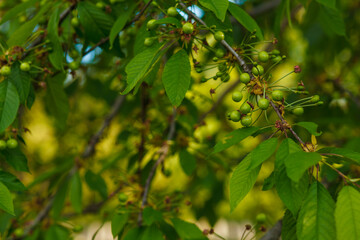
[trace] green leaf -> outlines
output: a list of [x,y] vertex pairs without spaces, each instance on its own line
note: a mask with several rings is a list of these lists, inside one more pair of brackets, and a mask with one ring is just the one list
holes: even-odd
[[295,124],[304,128],[311,134],[315,136],[319,136],[323,133],[320,131],[321,132],[317,132],[318,125],[312,122],[299,122]]
[[326,7],[334,9],[336,9],[336,0],[316,0],[317,2],[325,6]]
[[179,152],[180,164],[184,172],[189,176],[191,175],[196,168],[196,160],[194,156],[187,151],[187,150],[184,149]]
[[156,226],[152,225],[152,226],[146,228],[141,237],[141,240],[164,240],[163,234],[162,233]]
[[191,67],[188,54],[185,50],[181,49],[170,58],[165,65],[162,77],[162,81],[167,95],[172,105],[179,106],[184,98],[187,91],[189,89],[191,77],[190,75],[191,71]]
[[124,240],[129,240],[140,239],[141,233],[142,233],[142,229],[140,228],[132,228],[134,229],[130,229],[126,234],[123,239]]
[[238,143],[239,143],[247,137],[248,137],[256,132],[260,128],[254,127],[250,127],[246,128],[241,128],[237,129],[226,135],[226,137],[223,141],[216,143],[216,144],[212,153],[212,154],[220,152]]
[[82,188],[81,179],[78,171],[72,177],[70,181],[70,201],[75,211],[75,212],[80,213],[82,212]]
[[317,153],[313,152],[304,152],[300,151],[302,152],[296,152],[289,155],[288,156],[285,160],[285,164],[287,172],[287,174],[289,178],[298,183],[304,173],[307,169],[321,161],[321,155]]
[[262,189],[262,191],[267,191],[271,189],[275,186],[275,172],[272,172],[264,181]]
[[0,183],[0,209],[1,209],[10,214],[14,216],[15,216],[14,210],[13,201],[11,194],[6,186],[1,182]]
[[333,9],[325,7],[321,7],[320,11],[319,12],[318,17],[323,29],[326,29],[326,31],[329,31],[335,34],[342,36],[346,36],[346,29],[344,19],[341,14],[341,12],[336,9]]
[[108,36],[113,25],[114,21],[111,15],[107,14],[93,4],[87,1],[82,1],[77,4],[77,8],[80,22],[85,31],[85,38],[95,43]]
[[334,157],[345,158],[343,159],[353,164],[355,164],[360,165],[360,153],[349,149],[344,148],[328,147],[327,148],[323,148],[317,151],[319,153],[324,153],[329,154],[328,156],[333,158]]
[[22,25],[13,32],[10,36],[7,42],[7,43],[9,47],[16,46],[20,46],[24,44],[28,37],[32,34],[34,29],[44,15],[48,10],[51,4],[50,2],[49,2],[44,5],[41,8],[33,18]]
[[90,170],[88,170],[85,175],[85,179],[87,183],[90,188],[91,189],[98,192],[104,199],[106,199],[108,195],[107,190],[107,186],[104,180],[100,175],[96,174]]
[[57,123],[62,130],[65,127],[68,115],[69,109],[68,97],[67,96],[64,90],[64,83],[63,85],[66,75],[66,74],[61,73],[56,75],[52,78],[47,80],[47,89],[45,98],[46,100],[46,105],[49,111],[55,118],[56,123]]
[[18,178],[11,174],[11,173],[3,171],[0,171],[0,182],[2,182],[9,190],[16,191],[23,191],[27,189]]
[[285,214],[283,218],[282,223],[281,239],[284,240],[297,240],[296,233],[296,219],[289,210],[286,210]]
[[301,206],[302,202],[306,195],[309,184],[309,178],[307,174],[304,174],[301,178],[299,182],[295,182],[290,179],[287,175],[284,165],[282,165],[281,169],[277,170],[275,184],[277,192],[280,198],[283,202],[285,206],[289,209],[294,216],[296,216]]
[[65,227],[58,225],[53,225],[47,230],[46,231],[45,236],[45,240],[58,240],[71,239],[69,238],[70,233],[69,232]]
[[28,98],[28,96],[30,91],[31,77],[29,73],[27,72],[21,71],[20,67],[20,63],[18,61],[14,63],[13,62],[11,69],[11,73],[8,78],[9,82],[11,82],[15,87],[19,96],[19,100],[23,105]]
[[58,189],[54,197],[52,208],[53,217],[56,219],[58,219],[61,215],[61,213],[64,207],[66,198],[68,192],[69,186],[69,180],[66,178],[60,182],[59,185]]
[[27,10],[31,7],[35,5],[35,3],[39,0],[28,0],[30,1],[26,1],[19,4],[16,4],[12,9],[5,11],[0,22],[0,25],[12,19],[17,18],[18,18],[19,14]]
[[216,16],[218,18],[222,21],[224,21],[228,7],[229,7],[229,1],[227,0],[199,0],[200,4],[205,7],[212,11]]
[[129,216],[126,212],[126,214],[115,214],[112,219],[111,222],[111,231],[114,238],[121,232],[128,221]]
[[4,132],[5,129],[15,120],[19,106],[20,102],[18,93],[17,92],[16,88],[12,83],[7,80],[3,80],[5,81],[0,82],[0,133]]
[[172,218],[171,221],[173,224],[176,231],[179,235],[182,240],[202,240],[209,239],[205,237],[202,232],[195,224],[187,222],[177,218]]
[[162,220],[163,220],[162,212],[156,210],[150,207],[146,207],[143,212],[143,218],[144,224],[149,226],[153,224],[154,222],[158,222]]
[[331,196],[321,183],[315,181],[311,186],[309,190],[308,194],[304,201],[301,209],[299,215],[296,228],[297,234],[298,239],[305,240],[333,240],[336,238],[335,227],[335,223],[334,214],[335,204]]
[[115,39],[124,27],[129,19],[133,12],[136,7],[136,4],[132,3],[131,4],[127,10],[122,11],[118,18],[115,22],[111,29],[109,38],[110,46],[110,50],[113,46],[113,44]]
[[252,151],[241,161],[235,169],[230,179],[230,208],[232,212],[240,202],[248,193],[251,189],[255,183],[261,167],[261,165],[253,169],[249,170],[249,167],[253,158],[252,157]]
[[127,78],[127,84],[128,84],[126,88],[122,93],[122,94],[126,94],[130,92],[137,84],[139,82],[145,77],[148,72],[148,71],[157,59],[157,57],[159,57],[158,53],[160,52],[163,45],[158,44],[154,44],[153,46],[148,48],[134,57],[129,63],[126,67],[125,72],[126,70]]
[[243,26],[249,31],[252,32],[255,30],[256,30],[256,36],[260,39],[258,40],[262,40],[264,39],[261,28],[258,25],[254,19],[245,11],[240,7],[237,5],[233,3],[230,3],[229,8],[229,10],[232,16]]
[[20,171],[29,172],[29,169],[27,163],[27,159],[26,157],[22,152],[19,147],[15,149],[10,149],[8,148],[4,150],[2,152],[5,157],[6,162],[14,168],[15,170]]
[[58,31],[59,17],[60,13],[60,9],[59,4],[57,7],[51,15],[48,24],[47,29],[48,37],[52,45],[52,49],[53,49],[49,54],[49,59],[52,65],[58,70],[63,70],[63,61],[64,57],[63,55],[63,51],[59,38]]
[[275,169],[279,169],[284,163],[285,159],[287,158],[289,154],[297,152],[302,151],[301,147],[297,144],[291,139],[290,138],[286,138],[286,139],[282,141],[276,154],[275,167]]
[[270,158],[275,151],[277,146],[278,142],[277,138],[270,138],[263,142],[258,145],[252,152],[252,159],[250,165],[248,169],[250,170],[255,168],[257,167],[265,161]]
[[360,239],[360,194],[357,190],[352,187],[348,186],[344,186],[341,190],[338,196],[336,205],[335,214],[335,218],[337,233],[337,239],[356,240]]

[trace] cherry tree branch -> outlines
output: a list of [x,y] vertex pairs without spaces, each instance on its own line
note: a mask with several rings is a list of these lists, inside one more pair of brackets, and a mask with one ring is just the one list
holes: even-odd
[[83,153],[82,154],[82,158],[87,158],[91,156],[95,151],[95,147],[98,142],[99,142],[104,132],[109,126],[115,116],[116,116],[126,97],[126,95],[119,95],[115,100],[109,115],[105,118],[102,125],[96,134],[93,135],[90,140]]
[[142,210],[145,206],[147,204],[147,200],[151,185],[152,180],[154,176],[158,166],[163,162],[168,154],[170,146],[169,143],[174,137],[176,129],[176,110],[177,109],[173,108],[173,113],[172,113],[170,125],[168,135],[167,134],[167,139],[159,151],[160,155],[159,157],[153,166],[148,176],[145,184],[143,193],[142,197],[141,208],[140,212],[138,216],[138,225],[141,226],[143,218],[142,217]]

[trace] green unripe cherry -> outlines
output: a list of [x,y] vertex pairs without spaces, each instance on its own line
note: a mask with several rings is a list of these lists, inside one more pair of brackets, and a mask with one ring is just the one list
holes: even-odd
[[264,63],[268,61],[269,59],[269,54],[265,51],[261,51],[260,53],[259,51],[258,58],[260,62],[264,62]]
[[119,202],[126,202],[128,200],[128,196],[124,193],[120,193],[119,192],[118,197]]
[[230,75],[226,73],[221,76],[221,81],[224,82],[228,82],[230,79]]
[[230,119],[235,122],[239,122],[241,118],[241,113],[235,110],[236,111],[232,111],[230,114]]
[[178,14],[177,9],[174,7],[170,7],[169,9],[168,7],[167,14],[168,16],[172,17],[176,17]]
[[10,140],[7,140],[6,144],[9,149],[15,149],[18,145],[18,144],[17,140],[13,139],[8,139]]
[[71,62],[69,63],[69,67],[71,70],[75,70],[79,69],[80,66],[78,62],[76,61]]
[[246,101],[240,108],[240,110],[242,114],[246,114],[251,112],[251,107]]
[[227,70],[227,66],[225,62],[224,64],[220,64],[219,63],[218,68],[220,72],[225,72]]
[[215,63],[216,61],[217,63],[218,59],[217,57],[213,57],[212,61],[213,60]]
[[247,73],[242,73],[240,76],[240,81],[245,84],[249,83],[251,79],[249,74]]
[[16,237],[20,237],[24,235],[24,230],[21,228],[16,228],[14,231],[15,238]]
[[192,34],[194,30],[194,28],[193,24],[192,24],[188,22],[186,23],[182,26],[183,33],[184,32],[186,34]]
[[273,91],[271,95],[273,100],[277,101],[281,101],[284,97],[283,92],[279,90],[274,90],[276,91]]
[[8,66],[3,66],[2,68],[1,66],[0,73],[2,76],[7,76],[11,74],[11,68]]
[[277,56],[271,60],[275,63],[279,63],[278,62],[282,61],[282,57],[280,56]]
[[145,38],[144,43],[145,46],[149,47],[149,46],[153,45],[154,41],[154,39],[152,38]]
[[296,107],[296,108],[292,110],[293,114],[297,116],[299,116],[303,114],[304,112],[304,111],[303,107]]
[[273,49],[271,53],[274,55],[279,55],[280,53],[280,51],[276,49],[274,49],[274,51]]
[[147,24],[147,29],[149,30],[153,30],[157,27],[156,20],[154,19],[152,19],[148,21]]
[[241,124],[246,127],[250,126],[252,122],[252,117],[250,116],[244,116],[241,120]]
[[73,17],[71,20],[71,24],[73,27],[77,27],[81,24],[80,23],[77,17]]
[[219,48],[218,48],[215,53],[215,56],[219,58],[223,58],[225,54],[225,51],[223,49]]
[[266,110],[269,106],[269,100],[265,99],[267,98],[263,98],[259,100],[258,103],[258,107],[263,110]]
[[217,31],[214,35],[215,40],[219,42],[223,40],[224,40],[225,36],[223,32],[219,31]]
[[217,72],[216,75],[218,77],[220,77],[225,73],[221,72]]
[[24,62],[22,63],[21,63],[20,67],[21,71],[27,72],[30,71],[31,68],[29,63],[25,62]]
[[4,140],[0,140],[0,150],[2,150],[6,149],[7,145],[7,144]]
[[264,72],[264,68],[260,65],[256,65],[258,66],[254,66],[252,69],[252,73],[256,76],[259,76],[263,74]]
[[265,223],[266,219],[266,215],[263,213],[261,213],[256,216],[256,221],[261,224]]
[[320,99],[319,95],[316,95],[312,96],[312,97],[310,101],[312,103],[316,103],[320,101]]
[[105,5],[103,2],[97,2],[96,5],[97,8],[102,9],[106,6]]
[[72,230],[74,231],[72,232],[81,232],[83,230],[83,226],[81,225],[77,225],[75,226],[74,226]]
[[233,92],[232,96],[232,100],[235,102],[240,102],[242,100],[243,96],[242,92],[238,91],[234,91],[236,92]]

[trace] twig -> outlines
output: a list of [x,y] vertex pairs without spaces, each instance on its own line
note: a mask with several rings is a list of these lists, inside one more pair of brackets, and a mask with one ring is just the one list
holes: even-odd
[[147,107],[149,103],[149,99],[147,91],[147,86],[144,82],[141,87],[142,94],[141,95],[141,120],[142,124],[141,133],[141,139],[140,144],[138,150],[138,165],[139,165],[137,173],[140,175],[141,171],[141,163],[143,158],[145,154],[146,131],[147,129],[146,119],[147,115]]
[[[275,104],[274,102],[270,100],[268,96],[265,97],[269,100],[269,101],[272,107],[278,116],[278,117],[284,125],[287,124],[287,123],[283,117],[282,116],[279,109]],[[292,128],[290,125],[288,128],[289,130],[292,134],[299,142],[302,146],[302,147],[306,147],[306,145],[302,140],[296,133]]]
[[231,92],[235,87],[241,83],[240,80],[237,80],[226,89],[222,92],[214,103],[212,107],[199,118],[198,122],[201,123],[207,116],[209,114],[214,111],[215,111],[218,106],[229,92]]
[[262,238],[259,239],[261,240],[276,240],[280,239],[282,227],[282,220],[279,220],[272,228],[268,230]]
[[[150,5],[153,0],[150,0],[141,10],[132,20],[125,25],[123,29],[124,29],[130,26],[135,22],[139,20],[142,15],[143,15],[145,11]],[[109,36],[106,37],[101,39],[101,40],[88,50],[84,52],[83,56],[87,55],[89,53],[95,49],[96,48],[107,42],[109,40]]]
[[[141,208],[142,210],[147,203],[147,200],[149,192],[151,186],[151,182],[155,174],[157,168],[164,160],[168,154],[169,150],[169,141],[170,141],[174,138],[176,127],[175,129],[176,123],[176,110],[174,107],[173,112],[171,119],[170,126],[167,138],[167,141],[165,141],[159,152],[160,152],[160,155],[158,159],[153,166],[147,178],[144,188],[143,194],[142,197]],[[142,224],[142,212],[140,209],[140,212],[138,216],[138,225],[141,226]]]
[[85,149],[83,153],[82,154],[82,158],[87,158],[91,156],[94,152],[96,144],[100,141],[102,135],[106,128],[108,128],[111,122],[118,112],[121,106],[125,99],[126,95],[119,95],[116,99],[112,107],[110,114],[105,118],[103,123],[101,127],[97,133],[93,135]]

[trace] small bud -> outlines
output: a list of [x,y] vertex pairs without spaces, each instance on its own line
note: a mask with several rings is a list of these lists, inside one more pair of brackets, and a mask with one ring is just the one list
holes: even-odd
[[251,225],[247,224],[246,223],[245,228],[246,230],[250,230],[252,228]]
[[260,228],[260,231],[265,232],[267,231],[265,230],[267,230],[265,226],[262,225]]
[[213,234],[214,233],[214,229],[212,227],[209,232],[209,234]]
[[273,42],[272,42],[275,46],[278,42],[278,39],[277,38],[273,38]]
[[204,229],[202,233],[204,234],[202,235],[206,235],[205,236],[209,234],[209,230],[208,229]]
[[323,101],[319,101],[318,103],[317,101],[317,105],[323,105],[325,103]]
[[300,73],[301,71],[301,67],[299,65],[295,65],[297,66],[294,66],[294,72],[296,73]]

